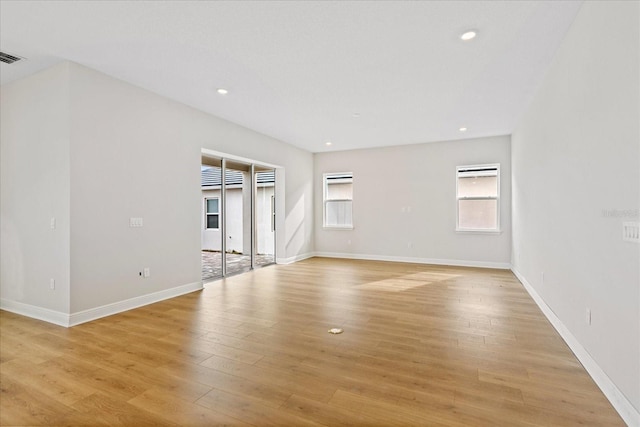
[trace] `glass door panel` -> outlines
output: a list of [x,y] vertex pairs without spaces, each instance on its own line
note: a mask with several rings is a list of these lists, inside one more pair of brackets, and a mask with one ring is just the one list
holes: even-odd
[[201,251],[202,261],[202,279],[204,282],[217,279],[222,277],[222,254],[221,249],[222,237],[221,222],[222,216],[221,205],[221,178],[222,174],[221,163],[220,159],[215,159],[203,158],[201,164],[202,221]]
[[256,228],[255,232],[256,238],[255,251],[255,266],[262,266],[275,263],[275,169],[268,169],[256,168],[255,179],[256,192],[255,203],[255,220]]
[[227,276],[248,271],[252,268],[251,258],[252,254],[251,199],[252,188],[251,165],[233,161],[225,161],[225,190],[224,207],[226,226],[225,240],[226,244],[225,260]]

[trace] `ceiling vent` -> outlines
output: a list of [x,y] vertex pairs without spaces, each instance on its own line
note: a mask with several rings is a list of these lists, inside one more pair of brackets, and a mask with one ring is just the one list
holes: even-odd
[[22,59],[24,59],[4,52],[0,52],[0,61],[7,64],[12,64]]

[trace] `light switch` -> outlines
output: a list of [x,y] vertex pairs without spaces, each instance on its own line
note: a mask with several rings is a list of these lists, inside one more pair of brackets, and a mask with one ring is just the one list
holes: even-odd
[[130,220],[130,227],[143,227],[143,218],[137,218],[131,217]]
[[640,223],[636,222],[623,222],[623,240],[625,241],[639,243],[640,241]]
[[640,242],[640,222],[622,222],[622,239],[626,242],[636,242],[636,243]]

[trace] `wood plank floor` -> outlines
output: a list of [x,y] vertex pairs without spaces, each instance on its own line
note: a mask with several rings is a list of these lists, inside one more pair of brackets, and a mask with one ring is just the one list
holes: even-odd
[[[315,258],[287,266],[274,266],[211,283],[204,290],[67,329],[5,312],[0,313],[0,424],[5,425],[58,425],[62,426],[127,425],[327,426],[358,425],[383,426],[555,426],[585,425],[616,426],[624,423],[510,271]],[[331,327],[345,328],[342,335],[327,334]]]

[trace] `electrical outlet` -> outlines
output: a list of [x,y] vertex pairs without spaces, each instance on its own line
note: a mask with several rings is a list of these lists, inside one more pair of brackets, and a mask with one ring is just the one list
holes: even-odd
[[151,268],[147,267],[143,269],[143,277],[146,278],[150,277],[150,269]]
[[585,320],[587,325],[591,325],[592,321],[591,309],[589,308],[587,308],[585,314]]
[[49,286],[50,290],[55,290],[55,279],[51,278],[50,281]]
[[50,220],[50,228],[52,229],[56,229],[56,218],[54,217],[53,216]]
[[408,242],[407,244],[407,248],[411,249],[413,247],[413,243],[412,242]]
[[541,284],[544,284],[545,280],[545,273],[543,272],[541,272]]

